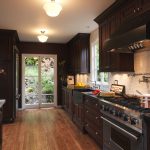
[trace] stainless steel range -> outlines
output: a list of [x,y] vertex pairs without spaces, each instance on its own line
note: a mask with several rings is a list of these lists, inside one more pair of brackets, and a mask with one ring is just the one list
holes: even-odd
[[144,147],[144,140],[143,129],[144,131],[142,124],[143,124],[142,117],[143,113],[145,113],[150,112],[150,109],[146,109],[140,106],[140,102],[141,101],[136,98],[114,97],[116,98],[101,98],[100,102],[102,115],[103,123],[103,150],[145,150]]

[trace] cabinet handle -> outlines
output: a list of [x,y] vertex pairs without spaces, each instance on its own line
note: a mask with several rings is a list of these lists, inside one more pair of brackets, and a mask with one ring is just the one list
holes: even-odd
[[94,133],[97,135],[98,135],[98,132]]

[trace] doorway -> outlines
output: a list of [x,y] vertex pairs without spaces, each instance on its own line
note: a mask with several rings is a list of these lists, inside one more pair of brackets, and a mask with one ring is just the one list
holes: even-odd
[[23,109],[34,108],[46,108],[57,105],[57,55],[48,55],[28,54],[23,54],[22,57],[22,103]]

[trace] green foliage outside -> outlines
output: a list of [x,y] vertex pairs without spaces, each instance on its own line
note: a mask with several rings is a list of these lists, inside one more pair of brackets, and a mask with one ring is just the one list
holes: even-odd
[[[41,63],[41,78],[42,94],[51,94],[49,95],[43,95],[43,98],[48,102],[53,102],[54,97],[53,92],[54,94],[54,69],[53,65],[54,63],[53,59],[46,59],[48,58],[44,59],[43,60]],[[26,57],[25,60],[25,76],[26,92],[28,93],[32,93],[36,95],[36,94],[38,90],[38,84],[39,86],[38,79],[38,58],[34,57]],[[32,97],[28,97],[27,99],[31,101],[35,101],[33,100],[35,99],[31,100],[29,99],[32,99]],[[34,102],[30,102],[32,103]]]
[[54,82],[51,81],[45,77],[45,78],[42,79],[42,93],[45,94],[53,94],[54,90]]

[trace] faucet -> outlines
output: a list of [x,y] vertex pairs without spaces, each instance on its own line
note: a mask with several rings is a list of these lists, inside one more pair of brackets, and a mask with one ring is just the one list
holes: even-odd
[[89,79],[87,80],[90,82],[95,84],[91,87],[93,88],[97,88],[100,89],[100,85],[98,85],[97,86],[96,81],[93,81]]
[[139,83],[142,82],[150,82],[150,79],[149,81],[150,77],[144,76],[142,76],[142,80],[139,79]]

